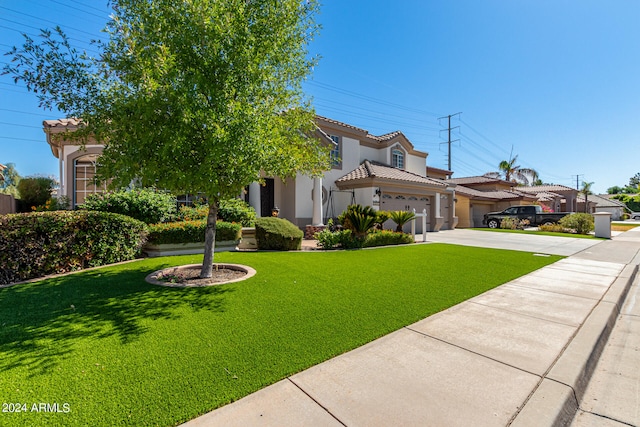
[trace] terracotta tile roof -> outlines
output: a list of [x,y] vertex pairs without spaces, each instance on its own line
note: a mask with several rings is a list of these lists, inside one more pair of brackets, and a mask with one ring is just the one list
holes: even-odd
[[316,115],[316,119],[325,122],[334,124],[345,127],[362,132],[368,135],[368,131],[339,121],[327,118],[322,116]]
[[[595,203],[597,207],[603,208],[606,207],[625,208],[626,206],[625,204],[619,201],[614,199],[610,199],[597,195],[589,195],[587,199],[590,202]],[[583,194],[579,194],[576,201],[584,203],[585,202],[585,198]]]
[[426,177],[413,173],[395,168],[373,161],[366,160],[355,169],[337,180],[336,183],[345,183],[370,178],[375,178],[424,184],[441,187],[447,187],[448,185],[446,181]]
[[511,186],[515,186],[516,184],[512,182],[503,180],[498,178],[493,178],[485,176],[473,176],[469,177],[452,178],[446,181],[451,182],[456,184],[465,185],[479,184],[492,183],[500,183],[498,182],[510,184]]
[[[537,192],[539,193],[528,192],[524,192],[530,194],[535,194],[536,198],[540,201],[553,201],[554,199],[561,198],[562,200],[563,196],[561,195],[556,193],[545,191]],[[518,190],[522,189],[518,186]]]
[[68,118],[66,119],[44,120],[42,125],[46,128],[67,127],[70,126],[78,126],[82,120],[75,118]]
[[518,187],[518,190],[529,193],[550,192],[569,192],[567,191],[573,192],[578,191],[573,188],[561,185],[543,185],[539,186],[526,186]]
[[367,135],[371,138],[378,141],[385,141],[390,140],[396,137],[396,136],[403,135],[401,131],[396,131],[394,132],[393,132],[378,136],[372,135]]
[[[480,199],[497,201],[500,200],[511,200],[520,199],[533,201],[537,199],[530,194],[520,192],[516,190],[508,191],[482,191],[467,187],[458,184],[455,189],[456,193],[464,195],[472,199]],[[447,180],[448,182],[452,180]]]

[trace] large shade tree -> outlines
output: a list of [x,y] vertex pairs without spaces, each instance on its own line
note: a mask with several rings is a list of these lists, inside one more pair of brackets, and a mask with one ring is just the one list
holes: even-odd
[[524,185],[534,184],[539,181],[538,179],[539,175],[534,169],[528,168],[523,168],[516,164],[518,156],[516,155],[507,160],[504,160],[499,163],[499,171],[486,173],[485,176],[502,179]]
[[314,18],[319,5],[312,0],[111,0],[113,11],[105,30],[109,40],[95,43],[101,54],[95,58],[75,50],[60,29],[42,32],[42,41],[36,42],[27,36],[24,45],[9,52],[14,61],[3,69],[36,93],[43,108],[55,107],[72,117],[81,117],[83,125],[73,136],[81,144],[91,135],[106,145],[100,160],[100,177],[113,179],[113,185],[125,186],[135,178],[144,184],[183,193],[205,193],[209,203],[204,259],[201,277],[211,277],[218,201],[240,194],[245,186],[265,175],[285,177],[300,173],[315,175],[330,167],[328,150],[317,139],[306,137],[312,133],[314,114],[302,92],[301,83],[308,76],[315,61],[308,53],[307,46],[317,30]]

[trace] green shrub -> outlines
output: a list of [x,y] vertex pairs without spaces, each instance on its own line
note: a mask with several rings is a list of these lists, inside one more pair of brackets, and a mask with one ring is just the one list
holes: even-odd
[[349,229],[358,237],[364,238],[365,234],[376,225],[376,220],[379,214],[372,207],[356,204],[354,205],[349,205],[346,210],[337,217],[344,229]]
[[413,243],[414,241],[411,235],[387,230],[377,230],[367,234],[365,238],[357,237],[349,230],[331,231],[327,229],[315,234],[314,237],[316,238],[318,247],[326,250],[338,248],[347,249],[353,249],[365,247],[370,247]]
[[390,217],[390,212],[384,211],[377,211],[376,213],[375,226],[376,229],[382,229],[383,225],[391,216]]
[[[229,222],[240,223],[244,227],[250,227],[254,226],[256,215],[255,209],[239,199],[230,199],[226,200],[222,200],[218,208],[218,220]],[[185,221],[206,219],[208,215],[209,209],[208,205],[204,204],[190,207],[188,206],[181,206],[174,218],[175,221]]]
[[526,219],[520,220],[516,218],[504,217],[500,224],[500,229],[522,230],[530,225],[530,221]]
[[139,255],[147,233],[145,224],[130,217],[112,213],[79,211],[55,211],[0,216],[0,284],[4,284],[60,273],[133,259]]
[[177,213],[174,217],[172,222],[179,221],[187,221],[206,220],[210,208],[206,205],[188,206],[180,206]]
[[46,177],[27,177],[21,179],[18,184],[17,187],[23,206],[27,209],[34,209],[39,206],[44,205],[51,198],[52,192],[56,184],[52,178]]
[[256,238],[258,249],[263,250],[300,250],[302,241],[304,235],[302,231],[292,223],[284,219],[273,217],[264,217],[256,219],[255,223],[256,233]]
[[375,231],[367,235],[363,244],[363,247],[369,247],[393,245],[414,243],[413,237],[409,234],[387,230],[381,230],[379,231]]
[[[199,243],[205,243],[206,220],[197,220],[195,221],[185,221],[166,223],[160,223],[149,226],[149,235],[147,239],[148,243],[153,244]],[[241,225],[218,221],[216,225],[216,242],[223,241],[239,240],[241,232]]]
[[393,211],[389,213],[390,218],[397,224],[396,231],[397,232],[401,233],[405,224],[409,222],[415,218],[415,214],[411,211]]
[[337,248],[348,249],[361,248],[363,243],[363,239],[355,237],[351,230],[347,229],[332,231],[326,229],[315,234],[314,237],[317,241],[317,246],[323,249],[328,250]]
[[567,231],[562,225],[554,223],[555,224],[542,225],[538,226],[540,231],[551,232],[566,233]]
[[242,224],[243,227],[253,227],[256,219],[256,213],[255,209],[242,200],[238,199],[221,200],[218,210],[218,219],[228,222],[233,222]]
[[559,224],[566,229],[574,230],[578,234],[588,234],[594,230],[594,219],[591,214],[583,213],[574,213],[564,217],[560,219]]
[[68,196],[60,196],[58,197],[52,197],[43,205],[36,206],[35,209],[32,208],[33,211],[39,212],[46,211],[69,210],[71,205],[71,202]]
[[176,214],[176,204],[175,197],[170,194],[149,189],[134,189],[132,190],[111,192],[100,194],[93,194],[88,196],[81,208],[86,210],[119,213],[139,220],[149,224],[153,224],[163,222],[171,219]]

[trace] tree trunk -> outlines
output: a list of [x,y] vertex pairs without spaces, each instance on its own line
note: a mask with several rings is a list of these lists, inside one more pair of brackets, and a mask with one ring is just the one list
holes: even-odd
[[202,278],[208,278],[212,277],[214,254],[215,247],[216,225],[218,206],[218,199],[209,198],[209,210],[207,218],[207,224],[205,234],[205,243],[203,264],[200,276]]

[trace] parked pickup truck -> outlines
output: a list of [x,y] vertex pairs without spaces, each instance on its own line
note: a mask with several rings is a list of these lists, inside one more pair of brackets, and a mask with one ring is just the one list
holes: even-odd
[[505,218],[511,218],[521,220],[528,219],[530,226],[544,225],[557,223],[560,219],[569,214],[569,212],[549,213],[542,212],[542,207],[538,205],[530,205],[528,206],[513,206],[508,208],[501,212],[492,212],[484,215],[483,224],[487,225],[490,228],[499,228],[501,221]]

